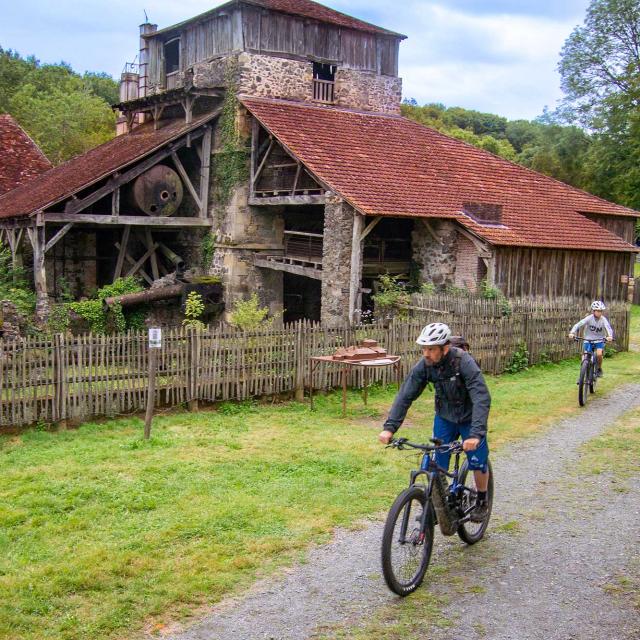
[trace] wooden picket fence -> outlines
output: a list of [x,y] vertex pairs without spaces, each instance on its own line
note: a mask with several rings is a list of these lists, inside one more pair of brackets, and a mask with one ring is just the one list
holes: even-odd
[[[238,400],[298,392],[312,384],[315,389],[339,387],[339,366],[321,365],[310,380],[309,357],[331,354],[337,347],[351,345],[366,337],[376,339],[391,354],[402,356],[402,375],[420,358],[415,339],[425,322],[445,321],[471,342],[473,354],[485,372],[497,374],[504,371],[520,342],[528,346],[531,364],[546,360],[556,361],[577,354],[578,346],[565,338],[569,328],[583,313],[580,307],[511,312],[509,316],[499,315],[486,306],[482,314],[469,308],[463,314],[462,309],[421,311],[417,304],[412,304],[411,318],[381,323],[330,329],[311,322],[303,322],[246,333],[223,326],[196,331],[188,329],[165,329],[158,361],[157,387],[154,400],[156,406],[179,406],[195,400],[207,402]],[[108,336],[83,335],[74,337],[57,335],[52,338],[30,337],[13,341],[0,341],[0,426],[20,426],[41,422],[80,421],[95,417],[120,415],[141,411],[146,407],[148,388],[148,347],[146,331]],[[610,308],[609,316],[618,336],[617,347],[624,350],[628,349],[629,307]],[[370,381],[394,382],[393,369],[385,368],[374,372]],[[354,370],[351,385],[361,387],[363,383],[361,370]]]

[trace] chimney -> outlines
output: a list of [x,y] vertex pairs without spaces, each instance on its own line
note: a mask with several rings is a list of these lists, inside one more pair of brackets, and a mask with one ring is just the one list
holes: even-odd
[[147,39],[143,36],[153,33],[157,30],[157,25],[146,22],[140,25],[140,44],[139,67],[139,97],[146,97],[149,91],[148,80],[149,56],[149,47]]

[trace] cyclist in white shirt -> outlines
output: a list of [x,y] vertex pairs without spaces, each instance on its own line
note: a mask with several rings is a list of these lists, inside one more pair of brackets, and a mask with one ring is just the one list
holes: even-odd
[[[594,301],[591,306],[592,313],[575,324],[569,333],[569,337],[573,339],[578,331],[584,327],[583,336],[585,340],[584,345],[584,350],[590,352],[595,348],[598,362],[598,377],[603,376],[602,365],[605,340],[609,342],[613,340],[613,331],[608,320],[603,314],[606,307],[604,303],[600,301]],[[595,344],[587,341],[597,341]]]

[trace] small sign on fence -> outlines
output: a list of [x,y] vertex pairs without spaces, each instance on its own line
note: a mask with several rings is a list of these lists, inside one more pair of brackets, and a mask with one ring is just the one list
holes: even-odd
[[149,328],[149,349],[160,349],[162,346],[162,332],[161,328]]

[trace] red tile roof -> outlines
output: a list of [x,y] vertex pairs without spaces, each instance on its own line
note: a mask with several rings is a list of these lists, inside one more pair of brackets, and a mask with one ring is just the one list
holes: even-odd
[[99,181],[116,171],[152,153],[169,142],[194,129],[211,118],[212,114],[207,114],[186,125],[182,119],[169,123],[155,132],[151,123],[134,129],[131,134],[119,136],[46,172],[37,179],[0,196],[0,218],[27,216],[32,213],[50,206]]
[[[264,8],[307,18],[355,30],[384,35],[396,36],[404,39],[407,36],[381,28],[348,15],[311,0],[240,0],[246,4],[256,5]],[[158,34],[181,29],[187,25],[203,19],[232,4],[237,4],[239,0],[234,0],[225,4],[182,22],[151,33],[146,37],[152,37]]]
[[29,181],[35,177],[50,169],[52,165],[36,144],[9,114],[0,114],[0,195],[16,187]]
[[[334,107],[322,107],[301,103],[253,98],[241,98],[244,104],[255,117],[321,181],[364,214],[374,216],[411,216],[455,219],[466,228],[495,245],[528,246],[618,251],[631,251],[634,247],[579,213],[584,212],[640,217],[640,213],[606,201],[401,117],[358,112]],[[470,202],[502,205],[502,226],[481,225],[463,213],[463,204]]]

